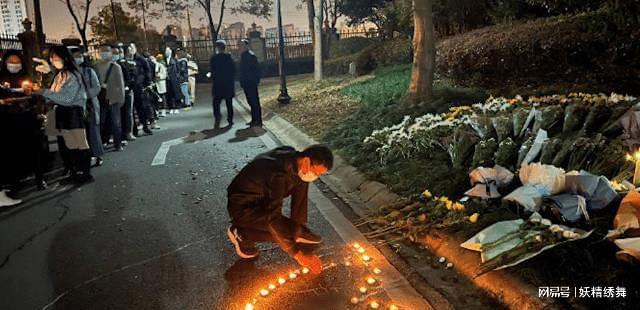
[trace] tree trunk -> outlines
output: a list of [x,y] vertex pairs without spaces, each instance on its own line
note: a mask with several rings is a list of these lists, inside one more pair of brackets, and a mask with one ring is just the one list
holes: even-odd
[[315,41],[314,22],[315,14],[314,1],[312,0],[305,0],[305,1],[307,5],[307,11],[308,23],[309,31],[312,39],[312,43],[314,47],[315,45]]
[[424,103],[430,103],[433,98],[433,85],[435,66],[435,41],[433,27],[432,0],[414,0],[414,25],[413,48],[414,52],[411,79],[406,98],[409,105],[416,105]]

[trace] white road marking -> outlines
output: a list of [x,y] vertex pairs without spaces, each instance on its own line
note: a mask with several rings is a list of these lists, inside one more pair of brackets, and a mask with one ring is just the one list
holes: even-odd
[[179,138],[178,138],[162,142],[162,143],[155,155],[151,165],[152,166],[164,165],[166,160],[167,155],[171,146],[177,145],[183,143],[184,139],[183,137]]

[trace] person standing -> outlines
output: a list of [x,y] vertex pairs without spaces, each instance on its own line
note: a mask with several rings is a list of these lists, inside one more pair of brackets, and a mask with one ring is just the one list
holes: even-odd
[[192,55],[188,54],[187,53],[188,65],[189,87],[190,101],[193,106],[195,106],[196,98],[196,77],[199,72],[198,64],[194,61]]
[[104,45],[100,47],[100,57],[95,66],[101,86],[100,92],[98,96],[101,106],[101,124],[104,129],[102,137],[108,139],[110,135],[113,140],[114,151],[122,151],[122,123],[121,110],[125,100],[125,86],[124,79],[121,67],[113,61],[113,54],[110,45]]
[[[322,265],[319,257],[301,251],[299,244],[319,244],[323,238],[311,232],[307,227],[308,195],[309,184],[332,168],[333,164],[333,155],[330,149],[322,145],[312,145],[300,153],[290,146],[279,147],[256,157],[242,169],[227,188],[227,208],[232,224],[227,230],[227,234],[237,253],[242,258],[253,258],[259,254],[254,242],[270,241],[277,243],[287,254],[301,265],[307,267],[315,274],[320,273]],[[290,196],[291,216],[286,218],[282,213],[283,201]]]
[[127,60],[124,56],[124,49],[120,46],[111,50],[114,52],[115,60],[122,70],[125,86],[125,101],[122,107],[121,112],[122,135],[123,145],[127,141],[135,141],[136,139],[133,133],[133,86],[135,83],[135,77],[133,73],[133,66],[136,64]]
[[[32,86],[32,91],[50,101],[55,105],[55,124],[59,134],[59,146],[62,152],[68,153],[67,160],[72,174],[68,181],[80,184],[94,181],[90,173],[91,165],[91,152],[87,141],[85,119],[87,95],[81,73],[77,67],[71,54],[65,46],[55,46],[51,48],[49,61],[57,71],[50,89],[43,89],[36,84]],[[41,71],[48,71],[48,65],[42,65]]]
[[173,52],[171,48],[167,47],[165,51],[165,62],[167,70],[167,78],[166,82],[167,90],[166,96],[167,102],[167,107],[171,114],[179,114],[179,106],[182,99],[180,85],[178,81],[179,71],[177,62],[173,55]]
[[69,47],[70,51],[79,70],[82,75],[88,99],[86,103],[88,124],[87,125],[87,136],[91,152],[96,159],[95,165],[100,167],[103,163],[102,155],[104,155],[104,151],[100,134],[100,109],[98,97],[101,87],[98,77],[94,69],[90,66],[86,60],[82,50],[78,47]]
[[261,73],[257,58],[249,46],[249,41],[244,38],[241,42],[241,47],[242,53],[241,53],[239,78],[241,87],[242,87],[247,101],[251,109],[252,120],[246,124],[252,127],[262,127],[262,114],[259,100],[258,85],[260,81],[260,77]]
[[191,108],[191,103],[189,91],[189,78],[188,61],[186,56],[186,52],[183,50],[179,50],[176,55],[178,59],[177,61],[178,67],[178,81],[180,88],[183,100],[183,104],[186,109]]
[[166,97],[167,89],[166,85],[167,75],[167,71],[166,67],[163,62],[163,56],[161,55],[156,56],[158,57],[150,56],[151,61],[154,63],[154,78],[155,88],[157,93],[159,97],[157,100],[158,106],[157,106],[159,117],[165,117],[167,112],[166,108]]
[[213,81],[212,89],[213,103],[213,112],[215,121],[214,128],[219,128],[221,116],[220,107],[222,100],[225,100],[227,111],[227,119],[229,128],[233,125],[233,110],[232,101],[235,94],[235,65],[229,53],[226,53],[226,44],[224,40],[217,40],[215,43],[216,54],[210,58],[210,70],[209,75]]
[[[151,84],[150,73],[150,69],[148,63],[144,58],[144,57],[137,53],[137,46],[132,42],[127,49],[127,57],[128,61],[133,62],[132,66],[133,70],[134,83],[132,88],[133,92],[134,107],[137,114],[139,123],[143,126],[143,132],[149,135],[153,134],[149,127],[152,117],[147,96],[144,95],[144,89]],[[134,127],[134,132],[136,132],[137,127]]]

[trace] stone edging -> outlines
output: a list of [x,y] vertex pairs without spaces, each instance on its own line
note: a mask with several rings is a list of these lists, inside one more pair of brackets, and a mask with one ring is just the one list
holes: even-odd
[[[458,271],[468,277],[479,287],[486,291],[512,309],[541,309],[555,306],[552,299],[542,299],[538,297],[538,289],[503,271],[489,272],[477,278],[473,278],[479,269],[480,262],[478,253],[463,249],[459,245],[464,240],[456,240],[452,237],[441,233],[428,235],[424,242],[435,255],[446,257]],[[379,182],[367,180],[355,167],[349,165],[339,156],[335,155],[333,169],[326,175],[320,178],[360,216],[364,217],[380,206],[396,201],[402,197],[390,191],[387,186]],[[284,119],[272,112],[265,116],[264,126],[284,144],[289,145],[297,149],[302,149],[318,142],[313,139]],[[243,108],[248,109],[243,99]]]

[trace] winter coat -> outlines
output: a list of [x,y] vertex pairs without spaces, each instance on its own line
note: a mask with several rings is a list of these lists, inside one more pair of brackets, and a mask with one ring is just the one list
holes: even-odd
[[260,79],[261,75],[260,69],[257,58],[252,51],[246,51],[241,54],[240,66],[239,79],[240,83],[243,88],[259,84]]
[[211,77],[213,81],[212,90],[213,96],[227,98],[234,97],[235,93],[235,89],[234,85],[235,81],[235,65],[229,53],[220,53],[210,57],[210,67]]
[[227,188],[228,198],[228,208],[232,213],[245,212],[252,213],[257,217],[262,216],[271,217],[282,213],[283,200],[291,195],[291,209],[307,207],[308,183],[302,181],[298,175],[297,158],[298,152],[291,147],[283,146],[257,156],[242,169]]
[[[93,113],[92,117],[95,119],[98,124],[100,119],[99,113],[100,109],[99,103],[98,96],[102,88],[100,81],[94,69],[87,65],[82,65],[78,67],[83,76],[84,82],[86,89],[87,97],[92,105],[92,107],[86,107]],[[89,102],[86,103],[89,104]]]
[[189,78],[188,69],[188,62],[186,58],[180,58],[182,59],[178,59],[177,64],[178,74],[178,78],[177,80],[179,84],[186,83],[188,82],[188,76]]
[[[100,62],[95,65],[95,69],[102,86],[106,92],[106,100],[111,104],[117,104],[124,103],[125,99],[125,80],[121,66],[114,62],[108,61],[110,62]],[[111,71],[107,78],[107,72],[109,71],[109,67],[111,67]]]
[[162,63],[158,62],[155,62],[155,78],[154,78],[156,85],[157,92],[160,94],[165,94],[167,91],[166,84],[167,74],[167,70],[166,66]]

